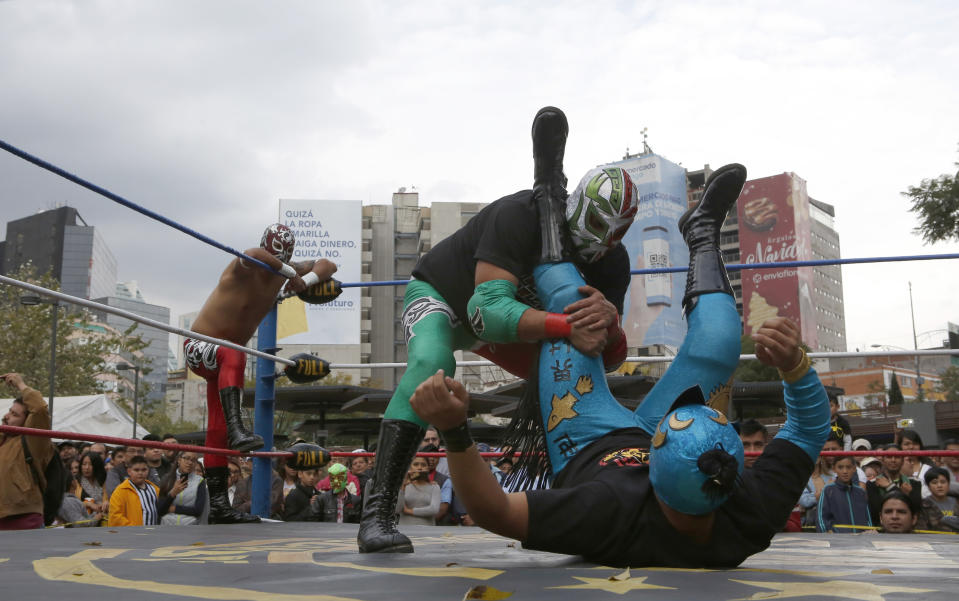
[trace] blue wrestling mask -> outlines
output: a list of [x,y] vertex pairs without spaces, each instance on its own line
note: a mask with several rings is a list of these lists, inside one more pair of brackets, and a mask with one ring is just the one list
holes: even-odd
[[681,394],[655,429],[651,444],[649,473],[652,486],[657,496],[672,509],[688,515],[705,515],[715,510],[728,498],[744,468],[744,453],[741,439],[724,414],[705,405],[705,400],[699,386],[694,386]]

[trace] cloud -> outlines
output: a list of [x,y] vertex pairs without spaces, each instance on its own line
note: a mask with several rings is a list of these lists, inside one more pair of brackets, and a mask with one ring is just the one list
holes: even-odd
[[[746,164],[754,178],[792,170],[808,181],[813,197],[835,205],[844,256],[956,252],[958,244],[924,247],[911,232],[915,220],[899,192],[927,177],[954,170],[959,119],[952,107],[958,95],[953,70],[959,55],[959,8],[947,2],[906,5],[884,1],[862,6],[820,2],[653,2],[635,3],[441,2],[266,3],[249,1],[151,2],[0,2],[0,80],[3,84],[0,137],[239,250],[256,244],[263,226],[276,218],[277,198],[340,198],[387,204],[398,186],[417,186],[423,201],[488,202],[531,183],[530,121],[537,108],[552,103],[566,110],[571,126],[566,171],[573,182],[590,167],[640,149],[645,126],[654,150],[692,169],[735,161]],[[9,156],[0,156],[0,223],[60,202],[70,203],[99,230],[118,258],[121,278],[139,280],[150,301],[170,306],[174,315],[199,307],[229,256]],[[911,331],[901,303],[883,291],[904,289],[910,277],[917,294],[917,328],[929,330],[959,319],[947,290],[933,284],[952,266],[950,262],[843,268],[850,347],[874,342],[907,345]]]

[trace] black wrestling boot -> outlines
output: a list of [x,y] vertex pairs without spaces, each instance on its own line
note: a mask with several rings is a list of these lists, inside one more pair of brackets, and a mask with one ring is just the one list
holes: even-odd
[[233,508],[230,503],[228,493],[228,487],[229,469],[225,466],[206,468],[205,477],[210,498],[209,524],[258,523],[261,519],[257,516],[240,512]]
[[229,448],[243,452],[246,452],[262,448],[264,444],[263,438],[248,431],[243,424],[240,407],[242,391],[239,387],[228,387],[220,390],[219,395],[228,433],[228,440]]
[[733,207],[741,192],[746,179],[746,168],[738,164],[730,164],[722,167],[714,172],[707,181],[703,195],[698,204],[683,215],[678,225],[689,249],[690,260],[685,293],[682,303],[687,317],[694,308],[699,295],[717,292],[733,295],[719,247],[720,230],[729,210]]
[[545,107],[540,109],[534,118],[532,129],[534,167],[534,189],[539,207],[542,237],[542,261],[547,262],[558,262],[564,259],[564,242],[566,214],[565,209],[567,179],[563,171],[563,163],[568,132],[568,123],[565,115],[560,109],[553,107]]
[[395,512],[399,490],[414,455],[426,431],[416,423],[400,420],[383,420],[381,423],[373,475],[368,484],[357,541],[360,553],[410,553],[414,551],[411,541],[396,529]]

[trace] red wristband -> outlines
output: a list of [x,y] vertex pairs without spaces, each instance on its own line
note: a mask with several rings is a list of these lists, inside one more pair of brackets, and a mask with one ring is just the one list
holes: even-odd
[[544,324],[544,333],[547,338],[563,338],[567,337],[571,334],[572,326],[566,320],[567,316],[565,314],[547,313]]

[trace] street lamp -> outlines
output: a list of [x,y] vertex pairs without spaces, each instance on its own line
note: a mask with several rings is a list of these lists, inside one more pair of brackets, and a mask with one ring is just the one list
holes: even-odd
[[135,377],[133,397],[133,438],[137,439],[137,431],[138,397],[138,385],[140,369],[140,365],[122,364],[116,364],[116,371],[122,371],[135,370]]
[[38,295],[22,295],[19,299],[21,305],[26,306],[34,306],[42,304],[48,304],[52,306],[52,324],[51,347],[51,354],[49,372],[49,389],[48,410],[52,425],[53,421],[54,398],[55,390],[56,356],[57,327],[59,312],[59,304],[57,300],[45,298]]
[[[923,380],[920,374],[920,358],[917,353],[916,358],[917,393],[916,401],[921,403],[924,399],[923,397],[922,386]],[[912,289],[911,282],[908,282],[910,302],[910,308],[914,345],[914,350],[918,350],[913,304]]]

